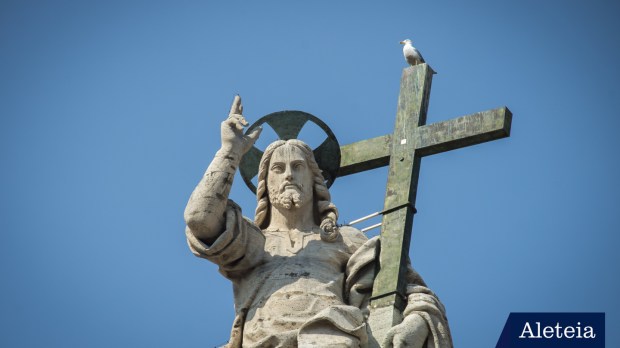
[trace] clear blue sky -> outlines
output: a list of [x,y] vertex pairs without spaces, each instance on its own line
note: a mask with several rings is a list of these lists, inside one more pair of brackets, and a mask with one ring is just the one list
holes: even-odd
[[[211,347],[226,342],[233,317],[231,284],[218,274],[215,266],[190,254],[184,238],[183,210],[190,194],[219,146],[219,121],[227,115],[233,95],[240,92],[250,122],[276,110],[295,109],[310,112],[325,121],[344,144],[392,132],[401,71],[405,66],[398,41],[410,37],[438,74],[434,76],[428,123],[507,105],[514,113],[512,137],[423,159],[411,251],[412,262],[446,305],[456,347],[493,347],[510,312],[537,311],[606,311],[608,347],[619,346],[620,286],[620,170],[619,5],[611,1],[434,1],[418,2],[300,1],[222,2],[194,1],[2,1],[0,5],[0,320],[0,347]],[[331,192],[345,222],[382,208],[387,170],[380,170],[336,180]],[[237,176],[231,195],[252,218],[255,199]]]

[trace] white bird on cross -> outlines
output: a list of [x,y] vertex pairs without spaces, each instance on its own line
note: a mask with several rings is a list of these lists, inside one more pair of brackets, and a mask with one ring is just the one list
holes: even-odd
[[423,58],[419,51],[413,46],[412,47],[412,42],[410,39],[406,39],[402,41],[401,40],[400,44],[404,44],[403,50],[403,54],[405,58],[409,65],[413,66],[418,64],[425,63],[425,62]]

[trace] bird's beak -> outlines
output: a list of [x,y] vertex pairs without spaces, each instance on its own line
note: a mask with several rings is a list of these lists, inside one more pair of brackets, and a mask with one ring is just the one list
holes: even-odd
[[405,44],[405,42],[404,41],[400,41],[400,44]]

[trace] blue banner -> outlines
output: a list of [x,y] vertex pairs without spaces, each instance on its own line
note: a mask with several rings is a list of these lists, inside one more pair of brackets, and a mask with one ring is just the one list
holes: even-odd
[[510,313],[497,344],[495,348],[540,348],[544,347],[581,348],[605,348],[605,313]]

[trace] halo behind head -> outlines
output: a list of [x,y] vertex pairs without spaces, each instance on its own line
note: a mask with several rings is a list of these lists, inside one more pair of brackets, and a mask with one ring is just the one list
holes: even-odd
[[[254,123],[247,129],[246,134],[250,133],[256,128],[266,123],[274,130],[280,140],[298,139],[297,138],[305,124],[309,121],[320,127],[326,133],[326,139],[317,147],[313,151],[315,159],[321,170],[327,187],[331,186],[335,180],[340,166],[340,146],[335,136],[329,127],[322,121],[316,117],[308,113],[300,111],[282,111],[269,114],[261,118]],[[254,146],[243,157],[240,164],[240,173],[245,183],[252,192],[256,193],[256,186],[252,183],[252,179],[258,174],[258,168],[263,152],[264,151]]]

